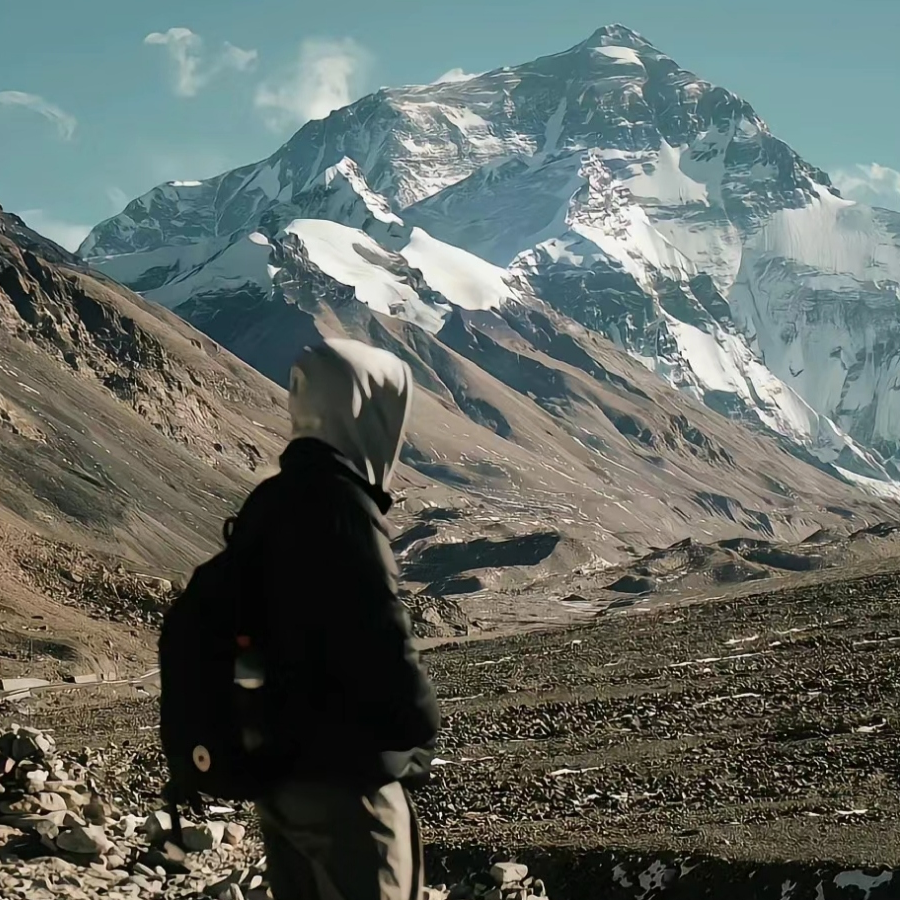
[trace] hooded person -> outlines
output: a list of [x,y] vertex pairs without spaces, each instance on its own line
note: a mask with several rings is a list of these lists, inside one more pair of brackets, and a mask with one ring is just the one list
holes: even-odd
[[291,372],[289,405],[293,437],[280,459],[280,471],[253,491],[241,515],[255,519],[264,538],[253,576],[266,636],[266,678],[279,733],[274,769],[279,773],[257,802],[266,847],[269,881],[275,900],[417,900],[422,890],[421,840],[407,789],[426,780],[440,719],[434,692],[413,647],[409,617],[397,594],[398,573],[383,520],[392,503],[388,491],[398,462],[411,405],[413,382],[409,367],[391,353],[349,340],[329,340],[303,351]]

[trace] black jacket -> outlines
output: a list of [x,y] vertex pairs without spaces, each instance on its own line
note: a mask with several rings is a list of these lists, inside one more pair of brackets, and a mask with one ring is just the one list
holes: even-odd
[[441,718],[434,692],[413,646],[409,615],[397,595],[398,573],[383,518],[392,504],[389,496],[356,476],[330,448],[314,439],[291,442],[282,457],[280,473],[257,487],[240,513],[240,531],[255,543],[250,582],[259,598],[254,610],[265,660],[269,714],[278,720],[278,766],[287,776],[314,780],[336,780],[374,787],[397,779],[412,787],[426,779]]

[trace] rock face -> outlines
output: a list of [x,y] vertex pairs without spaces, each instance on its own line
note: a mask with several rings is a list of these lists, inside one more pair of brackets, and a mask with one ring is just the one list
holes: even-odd
[[282,391],[180,320],[85,267],[83,263],[34,232],[15,216],[0,213],[0,438],[4,450],[0,464],[0,509],[53,536],[82,539],[100,549],[134,559],[149,567],[193,563],[218,544],[222,518],[280,449],[284,424]]
[[[177,307],[204,328],[216,310],[252,305],[287,292],[318,296],[322,280],[337,279],[347,295],[384,310],[385,290],[373,292],[372,283],[392,281],[388,312],[436,331],[446,322],[445,301],[463,308],[495,308],[535,294],[557,310],[608,337],[670,383],[731,417],[745,418],[785,436],[820,459],[878,479],[893,472],[900,433],[900,395],[893,389],[900,357],[900,214],[844,201],[824,175],[772,134],[747,101],[690,73],[632,30],[611,25],[569,50],[463,81],[380,91],[303,128],[269,158],[202,182],[163,184],[93,230],[79,251],[96,265],[154,300]],[[327,220],[353,229],[341,238],[380,271],[355,276],[316,255],[320,237],[308,221]]]

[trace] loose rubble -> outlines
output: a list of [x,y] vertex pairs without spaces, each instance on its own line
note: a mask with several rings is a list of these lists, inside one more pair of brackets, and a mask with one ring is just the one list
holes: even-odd
[[186,855],[166,842],[172,824],[168,813],[156,809],[148,814],[124,811],[95,784],[96,766],[102,755],[82,753],[84,763],[58,755],[52,735],[30,728],[15,725],[0,737],[0,895],[6,900],[36,900],[62,896],[76,900],[128,898],[151,895],[166,898],[239,898],[261,900],[267,896],[263,886],[264,860],[250,848],[244,848],[245,826],[219,818],[201,822],[183,820]]
[[[132,900],[147,897],[177,900],[265,900],[270,896],[265,880],[265,857],[257,837],[248,840],[248,827],[236,819],[243,811],[214,807],[205,822],[182,817],[185,852],[171,843],[171,814],[161,808],[139,809],[146,788],[127,790],[119,780],[123,773],[106,767],[103,753],[84,751],[71,758],[58,752],[51,733],[13,724],[0,738],[0,896],[5,900],[48,900],[62,896],[71,900]],[[513,863],[501,863],[450,888],[442,886],[427,889],[426,900],[527,900],[546,896],[541,882],[529,877],[526,867]],[[105,790],[98,785],[102,778],[110,778]],[[129,811],[122,808],[125,802],[134,805]]]
[[16,558],[24,574],[34,587],[51,595],[59,602],[82,610],[93,618],[159,628],[164,612],[177,595],[179,586],[164,578],[131,572],[119,564],[107,564],[77,547],[53,541],[36,539]]
[[467,878],[451,887],[443,885],[427,888],[425,892],[425,900],[540,900],[547,897],[546,888],[541,880],[530,875],[527,865],[515,862],[501,862],[493,865],[489,871],[470,874]]

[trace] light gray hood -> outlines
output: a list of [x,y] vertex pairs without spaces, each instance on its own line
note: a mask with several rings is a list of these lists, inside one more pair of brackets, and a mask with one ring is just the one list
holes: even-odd
[[333,339],[305,349],[291,370],[289,405],[294,439],[311,438],[318,439],[339,452],[356,472],[371,484],[387,492],[402,449],[412,399],[413,381],[410,367],[392,353],[353,340]]

